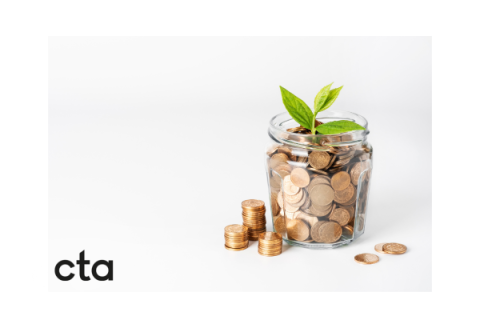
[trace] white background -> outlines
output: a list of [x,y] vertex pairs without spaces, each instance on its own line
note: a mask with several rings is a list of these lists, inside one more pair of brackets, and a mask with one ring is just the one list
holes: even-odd
[[[431,71],[431,38],[369,38],[363,37],[265,38],[49,38],[49,290],[148,291],[432,291],[431,175]],[[262,161],[269,118],[284,111],[278,86],[282,85],[311,105],[318,89],[334,80],[334,87],[345,85],[333,108],[347,110],[364,115],[369,120],[370,140],[374,148],[374,168],[365,234],[350,246],[330,251],[315,251],[285,246],[282,256],[268,259],[257,254],[255,241],[245,252],[230,252],[223,248],[223,227],[241,221],[240,201],[251,198],[268,199],[267,185]],[[114,260],[114,282],[81,282],[78,275],[70,282],[60,282],[53,273],[54,264],[62,259],[75,260],[83,249],[91,263],[101,259]],[[388,241],[401,242],[410,249],[402,256],[380,256],[380,262],[370,266],[357,265],[352,259],[357,253],[372,252],[375,244]],[[267,215],[267,229],[272,230],[271,219]]]

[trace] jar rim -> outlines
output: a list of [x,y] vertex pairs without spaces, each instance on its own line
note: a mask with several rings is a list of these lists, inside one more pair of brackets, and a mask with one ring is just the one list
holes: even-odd
[[[289,114],[288,112],[285,112],[278,114],[271,119],[269,125],[269,135],[276,140],[281,140],[283,143],[318,146],[318,144],[313,141],[322,141],[321,145],[346,145],[358,143],[365,140],[370,131],[368,129],[368,122],[365,117],[352,112],[340,110],[328,110],[320,112],[317,116],[316,119],[323,122],[327,122],[339,120],[347,120],[355,122],[363,126],[366,130],[359,130],[351,131],[339,134],[331,134],[327,135],[323,134],[318,134],[314,135],[310,134],[296,133],[288,132],[287,130],[298,125]],[[295,126],[288,126],[293,123]],[[330,121],[321,121],[325,119]]]

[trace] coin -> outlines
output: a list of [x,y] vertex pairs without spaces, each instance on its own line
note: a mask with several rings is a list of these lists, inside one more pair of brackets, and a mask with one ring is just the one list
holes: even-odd
[[364,254],[359,254],[354,257],[355,262],[359,263],[360,264],[374,264],[378,262],[379,261],[379,257],[377,255],[368,253],[362,253]]
[[378,253],[386,254],[385,250],[384,252],[383,250],[383,246],[387,243],[381,243],[374,246],[375,251],[380,252]]
[[[299,192],[293,195],[285,194],[285,201],[286,201],[293,205],[298,203],[301,201],[305,194],[303,190],[304,189],[300,189]],[[304,200],[305,202],[305,199]],[[303,206],[303,203],[302,204]]]
[[329,163],[331,159],[330,160],[330,156],[328,152],[318,151],[314,151],[308,156],[308,161],[311,166],[316,169],[322,169],[326,167]]
[[289,159],[288,155],[287,155],[284,153],[275,153],[270,159],[270,167],[273,168],[282,163],[287,163],[287,162]]
[[341,238],[342,232],[342,228],[338,223],[330,221],[318,221],[312,228],[311,233],[311,237],[317,242],[330,243],[334,242]]
[[343,227],[342,235],[349,237],[353,235],[353,227],[349,225]]
[[296,186],[300,188],[303,188],[307,186],[310,182],[310,177],[308,173],[305,169],[300,168],[297,168],[293,169],[290,176],[291,178],[291,182]]
[[248,229],[243,226],[244,225],[232,224],[234,225],[230,225],[226,227],[225,228],[225,233],[232,234],[236,234],[246,232]]
[[315,215],[306,213],[301,211],[297,211],[295,215],[294,214],[294,219],[300,219],[306,222],[311,226],[313,226],[317,221],[318,223],[318,219]]
[[343,190],[339,191],[335,191],[334,197],[334,201],[341,204],[342,203],[346,203],[351,199],[354,194],[355,188],[354,190],[354,186],[350,183],[349,183],[347,188],[346,188]]
[[335,221],[342,226],[346,226],[348,223],[350,219],[350,214],[346,209],[340,208],[336,208],[331,214],[329,219],[332,221]]
[[300,241],[306,240],[309,236],[309,229],[308,225],[302,220],[295,219],[291,220],[287,220],[287,233],[289,237],[295,240]]
[[249,199],[251,200],[247,200],[243,201],[241,205],[243,209],[257,210],[264,209],[264,207],[265,203],[261,200]]
[[324,184],[320,184],[313,187],[310,192],[310,195],[313,206],[314,205],[324,206],[329,204],[333,201],[334,197],[334,190],[329,186]]
[[280,216],[275,219],[274,226],[275,231],[282,234],[286,232],[286,228],[284,218]]
[[285,194],[289,195],[293,195],[297,194],[300,190],[300,187],[296,186],[291,180],[291,175],[289,175],[285,177],[283,182],[283,186]]
[[351,169],[350,171],[351,181],[353,185],[357,185],[358,183],[359,177],[362,171],[364,166],[362,162],[357,162]]
[[231,248],[226,245],[225,246],[226,249],[232,251],[241,251],[246,249],[247,247],[248,249],[248,243],[247,246],[246,246],[242,248]]
[[405,245],[397,243],[386,243],[382,248],[382,249],[385,253],[392,254],[402,254],[406,252],[407,248]]
[[349,186],[350,182],[350,176],[347,172],[343,171],[341,171],[332,176],[331,181],[332,188],[336,191],[340,191],[345,189]]

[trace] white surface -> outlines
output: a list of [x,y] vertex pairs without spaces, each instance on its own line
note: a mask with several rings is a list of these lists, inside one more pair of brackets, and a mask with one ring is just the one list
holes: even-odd
[[[49,48],[49,250],[50,290],[178,291],[430,291],[432,287],[431,220],[431,38],[331,38],[51,38]],[[284,110],[278,85],[282,85],[311,105],[318,89],[333,81],[344,89],[332,108],[356,112],[367,118],[371,132],[369,139],[374,149],[374,166],[365,235],[349,246],[329,251],[313,251],[284,245],[285,252],[280,257],[266,258],[257,254],[255,241],[245,252],[231,252],[223,248],[223,227],[241,221],[240,201],[251,198],[267,200],[268,194],[262,158],[267,137],[266,131],[269,119]],[[69,282],[60,282],[53,273],[55,263],[64,259],[75,261],[84,249],[89,260],[114,260],[114,282],[81,282],[78,276]],[[353,255],[372,251],[375,244],[388,241],[400,242],[408,246],[408,253],[400,256],[380,256],[380,263],[369,266],[355,264]],[[269,215],[267,229],[273,229]]]

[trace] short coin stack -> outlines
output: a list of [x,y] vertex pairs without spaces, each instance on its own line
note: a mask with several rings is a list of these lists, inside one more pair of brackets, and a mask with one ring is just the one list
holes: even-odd
[[282,238],[281,234],[274,232],[264,232],[259,235],[258,240],[259,241],[258,246],[258,251],[260,255],[266,256],[270,257],[280,255],[282,252]]
[[258,240],[259,234],[260,234],[266,231],[265,205],[264,201],[251,199],[243,201],[241,205],[243,210],[242,214],[243,220],[243,225],[248,227],[248,240]]
[[249,241],[248,240],[248,228],[242,225],[235,224],[225,227],[225,249],[233,251],[238,251],[245,250],[248,246]]

